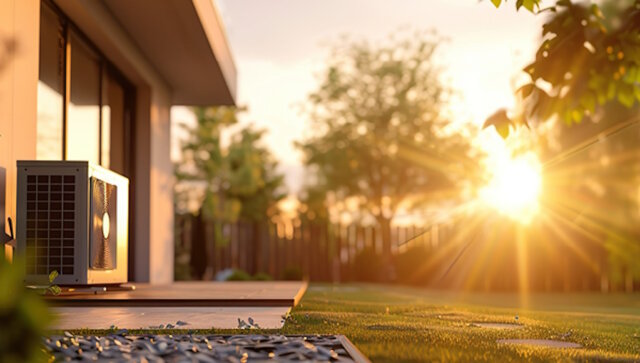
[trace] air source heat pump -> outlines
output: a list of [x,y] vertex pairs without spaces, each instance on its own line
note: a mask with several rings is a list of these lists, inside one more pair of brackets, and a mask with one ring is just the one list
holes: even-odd
[[17,207],[16,226],[17,254],[25,257],[26,273],[26,282],[36,284],[48,281],[48,274],[55,270],[60,274],[54,283],[61,285],[115,284],[127,282],[128,250],[128,179],[116,173],[85,161],[17,161]]

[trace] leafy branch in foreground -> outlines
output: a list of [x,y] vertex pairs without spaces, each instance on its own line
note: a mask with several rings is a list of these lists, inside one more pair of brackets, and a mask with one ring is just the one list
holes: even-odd
[[41,349],[41,339],[47,326],[51,320],[51,315],[47,306],[41,296],[35,291],[24,287],[24,265],[22,260],[16,259],[12,263],[2,258],[0,264],[0,360],[4,362],[33,362],[46,361],[46,356]]
[[[523,69],[529,77],[529,81],[515,92],[524,102],[525,106],[521,115],[486,120],[485,127],[494,126],[503,137],[508,136],[508,127],[518,125],[518,119],[525,120],[545,121],[555,117],[569,124],[581,122],[585,118],[597,118],[606,104],[616,102],[629,109],[640,102],[640,0],[630,1],[607,2],[599,6],[595,4],[575,3],[568,0],[558,0],[555,5],[535,12],[540,3],[534,0],[515,3],[537,14],[548,13],[552,14],[542,28],[542,41],[536,53],[535,60]],[[498,7],[502,1],[492,0]]]

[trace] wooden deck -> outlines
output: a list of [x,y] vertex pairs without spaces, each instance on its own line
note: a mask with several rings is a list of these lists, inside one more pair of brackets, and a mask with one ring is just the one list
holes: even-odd
[[267,307],[292,307],[297,304],[306,290],[307,282],[291,282],[287,281],[267,282],[178,282],[168,285],[135,284],[135,290],[123,291],[92,292],[82,291],[72,291],[56,296],[47,296],[47,300],[56,306],[76,307],[80,306],[89,307],[153,307]]
[[[52,304],[56,319],[51,328],[60,330],[83,329],[108,329],[113,326],[129,329],[156,329],[161,325],[172,324],[175,329],[231,329],[238,328],[238,318],[247,321],[250,317],[264,329],[281,329],[284,323],[283,317],[300,301],[307,287],[307,282],[177,282],[170,285],[161,285],[135,284],[135,290],[125,291],[111,291],[94,293],[79,289],[57,296],[47,296],[47,300]],[[188,324],[177,326],[178,321]]]

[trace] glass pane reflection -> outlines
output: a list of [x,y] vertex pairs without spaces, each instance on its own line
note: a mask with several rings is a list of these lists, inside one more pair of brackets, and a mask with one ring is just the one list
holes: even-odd
[[41,9],[40,46],[39,79],[37,89],[37,129],[36,158],[42,160],[60,160],[63,156],[62,148],[63,142],[63,98],[64,80],[63,76],[64,62],[64,41],[62,24],[58,16],[48,7],[44,6]]
[[100,123],[100,64],[98,59],[82,42],[73,32],[70,38],[71,46],[71,58],[70,97],[68,109],[66,148],[66,160],[87,160],[97,164],[101,161],[99,157]]

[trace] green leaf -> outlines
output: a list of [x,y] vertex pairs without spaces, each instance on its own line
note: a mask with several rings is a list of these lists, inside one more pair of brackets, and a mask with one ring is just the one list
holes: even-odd
[[589,112],[594,113],[595,111],[596,100],[596,96],[591,92],[585,92],[581,98],[580,100],[580,104],[587,110],[589,110]]
[[638,68],[631,65],[622,78],[624,82],[628,84],[632,84],[635,83],[637,76]]
[[59,274],[57,270],[53,270],[49,275],[49,282],[52,283],[53,283],[56,278],[57,278]]
[[514,124],[512,120],[508,117],[505,109],[500,109],[487,118],[483,125],[483,129],[493,125],[502,138],[508,137],[510,130],[510,126]]
[[525,98],[529,96],[536,87],[535,86],[533,83],[528,83],[530,84],[526,84],[519,88],[516,92],[521,92],[523,98]]
[[528,11],[533,12],[534,10],[534,6],[536,6],[538,1],[536,0],[523,0],[522,3],[522,4]]
[[491,1],[496,8],[500,8],[499,7],[501,4],[502,0],[491,0]]
[[571,118],[575,123],[579,123],[582,120],[584,113],[581,109],[573,109],[575,110],[571,111]]
[[47,290],[52,294],[55,295],[59,295],[61,293],[61,289],[60,287],[56,285],[49,286]]
[[565,110],[563,114],[563,118],[564,122],[568,125],[571,125],[572,121],[572,112],[571,114],[570,110]]
[[557,10],[555,6],[550,6],[546,8],[544,8],[539,10],[538,13],[540,13],[548,11],[553,12],[555,13]]
[[625,84],[624,86],[619,88],[617,95],[617,97],[618,101],[626,107],[629,108],[634,104],[635,100],[633,87]]
[[505,124],[501,125],[494,125],[495,128],[499,135],[504,139],[505,139],[508,137],[510,132],[510,128],[508,124]]
[[528,65],[524,68],[523,67],[523,71],[529,74],[534,81],[538,78],[540,78],[536,75],[534,75],[534,74],[536,70],[535,65],[536,67],[536,63],[535,62]]
[[604,19],[604,16],[598,5],[594,4],[592,4],[590,9],[592,14],[598,18],[603,19]]
[[599,105],[603,105],[606,103],[607,99],[606,90],[603,88],[597,88],[596,91],[597,100]]

